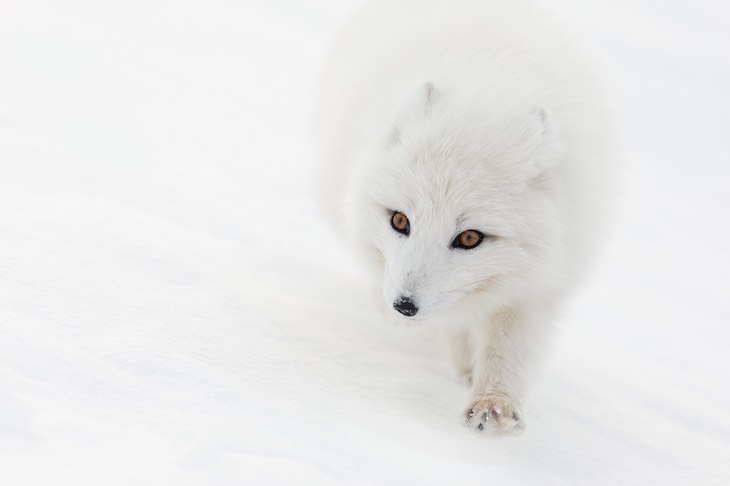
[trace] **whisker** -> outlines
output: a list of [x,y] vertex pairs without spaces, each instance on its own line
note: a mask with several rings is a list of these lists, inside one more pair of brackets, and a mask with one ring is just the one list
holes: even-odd
[[476,289],[470,288],[471,287],[476,287],[488,282],[495,280],[498,277],[487,277],[489,278],[482,279],[468,283],[456,288],[446,291],[446,293],[464,292],[464,291],[468,292]]

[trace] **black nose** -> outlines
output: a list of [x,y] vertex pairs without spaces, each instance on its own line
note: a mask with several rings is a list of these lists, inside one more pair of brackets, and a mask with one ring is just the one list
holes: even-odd
[[405,297],[398,297],[393,304],[394,309],[403,315],[409,317],[414,316],[418,311],[418,309],[409,298]]

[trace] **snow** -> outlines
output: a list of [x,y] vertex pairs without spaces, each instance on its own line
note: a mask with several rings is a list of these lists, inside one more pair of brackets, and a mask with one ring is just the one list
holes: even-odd
[[730,36],[725,25],[730,6],[709,0],[696,3],[616,0],[549,1],[601,59],[615,93],[617,118],[625,151],[623,201],[611,239],[591,281],[572,299],[558,323],[554,347],[532,390],[524,435],[497,440],[469,433],[459,422],[469,393],[451,369],[434,327],[389,325],[370,307],[360,270],[318,212],[307,185],[312,158],[307,131],[312,89],[329,40],[358,2],[352,0],[131,2],[9,0],[0,9],[0,472],[2,484],[489,484],[730,484],[730,260],[729,191]]

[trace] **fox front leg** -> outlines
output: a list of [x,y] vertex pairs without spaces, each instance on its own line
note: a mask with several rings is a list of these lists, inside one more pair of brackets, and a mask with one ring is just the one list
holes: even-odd
[[524,309],[510,309],[494,315],[487,322],[473,328],[474,364],[471,402],[466,410],[466,426],[472,429],[497,435],[502,434],[515,434],[521,432],[525,427],[521,406],[525,385],[525,375],[529,364],[535,357],[534,345],[545,341],[540,338],[542,333],[536,322],[534,313],[528,312]]

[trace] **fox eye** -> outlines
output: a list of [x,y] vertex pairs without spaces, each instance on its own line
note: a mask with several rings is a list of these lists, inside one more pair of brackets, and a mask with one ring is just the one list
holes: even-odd
[[454,240],[451,245],[452,248],[472,249],[478,246],[482,242],[484,238],[484,234],[478,231],[474,230],[468,230],[459,234]]
[[410,231],[410,225],[409,221],[407,217],[404,213],[398,211],[394,211],[392,215],[390,222],[392,228],[396,231],[407,236]]

